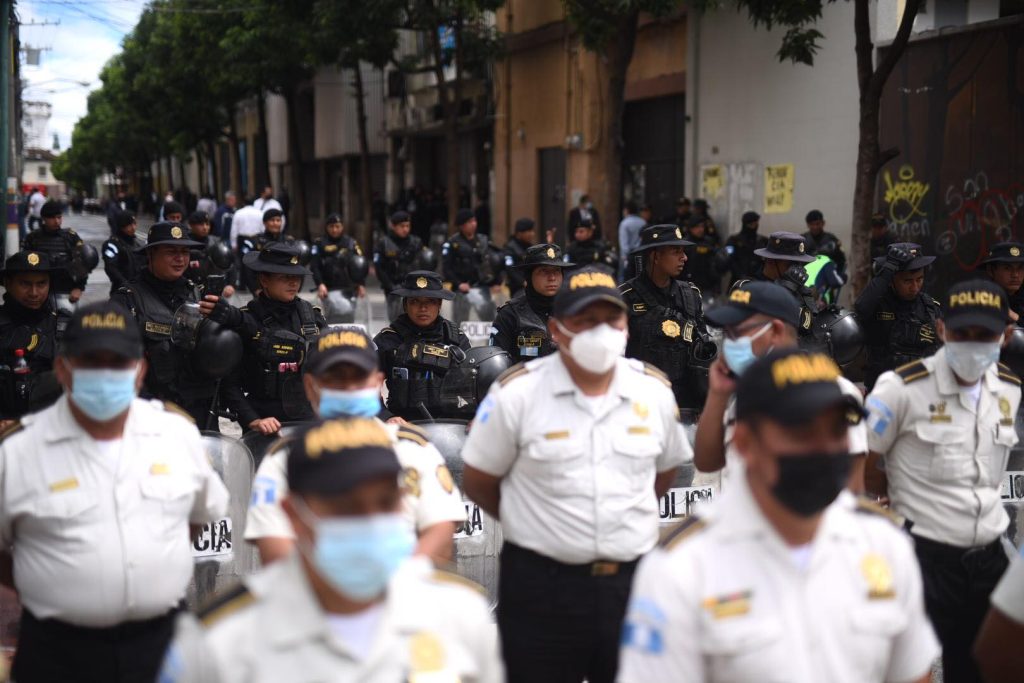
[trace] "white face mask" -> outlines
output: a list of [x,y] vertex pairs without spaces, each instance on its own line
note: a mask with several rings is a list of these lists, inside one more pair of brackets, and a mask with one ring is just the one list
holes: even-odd
[[572,359],[585,370],[595,374],[604,374],[610,371],[615,365],[617,358],[623,356],[627,342],[627,330],[619,330],[604,322],[590,329],[578,333],[574,333],[565,328],[560,321],[556,320],[556,325],[570,340],[567,350]]
[[1000,340],[990,342],[947,342],[945,346],[947,359],[951,368],[958,377],[966,382],[973,383],[979,381],[989,367],[996,363],[1000,356]]

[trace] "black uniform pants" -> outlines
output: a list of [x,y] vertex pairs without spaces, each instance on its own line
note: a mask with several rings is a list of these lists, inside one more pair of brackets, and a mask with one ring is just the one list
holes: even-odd
[[926,608],[942,646],[943,683],[981,683],[982,679],[972,656],[972,650],[983,620],[989,609],[989,597],[1009,564],[1008,558],[1000,539],[985,546],[974,548],[961,548],[914,536],[915,549],[921,567]]
[[622,626],[637,561],[622,563],[601,562],[583,565],[567,565],[507,542],[501,552],[498,615],[498,623],[508,683],[613,683],[616,674]]
[[165,615],[144,621],[128,622],[108,628],[86,628],[53,619],[36,619],[26,608],[22,614],[18,644],[13,663],[11,680],[17,683],[154,683],[161,666],[165,652],[173,636],[175,620],[179,610],[175,609]]

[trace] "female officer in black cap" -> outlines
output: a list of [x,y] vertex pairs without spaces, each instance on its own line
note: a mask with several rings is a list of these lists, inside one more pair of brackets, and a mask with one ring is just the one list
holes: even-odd
[[452,300],[455,296],[444,288],[439,274],[429,271],[412,271],[405,278],[400,288],[391,293],[402,298],[404,312],[374,338],[381,360],[381,366],[389,392],[387,406],[393,415],[409,420],[425,418],[433,414],[430,409],[439,404],[441,383],[445,373],[459,363],[471,346],[469,339],[455,324],[440,316],[441,300]]
[[1017,325],[1024,324],[1024,290],[1024,243],[1018,242],[1000,242],[992,246],[987,256],[981,263],[989,277],[1006,291],[1010,310],[1018,316]]
[[526,251],[522,262],[511,267],[523,273],[524,288],[522,296],[517,296],[499,308],[491,329],[490,345],[502,348],[515,360],[527,360],[548,355],[556,350],[548,331],[548,319],[550,318],[554,297],[563,283],[564,270],[576,266],[563,261],[560,248],[553,244],[532,245]]
[[300,262],[301,250],[293,244],[271,243],[258,252],[251,252],[244,257],[244,265],[255,274],[260,293],[246,306],[239,309],[212,295],[206,296],[201,304],[205,316],[241,334],[245,352],[235,377],[224,389],[226,404],[238,415],[238,421],[245,430],[256,430],[267,435],[279,431],[282,422],[314,419],[314,413],[305,396],[302,381],[302,366],[308,345],[327,324],[320,310],[298,296],[304,277],[310,273]]

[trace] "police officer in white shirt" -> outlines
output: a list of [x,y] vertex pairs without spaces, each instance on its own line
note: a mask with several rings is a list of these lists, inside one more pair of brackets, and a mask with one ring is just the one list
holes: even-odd
[[486,602],[476,587],[460,577],[434,571],[427,558],[411,558],[416,539],[400,512],[402,494],[398,483],[402,467],[391,446],[391,437],[379,422],[359,418],[318,423],[297,436],[286,466],[290,492],[283,505],[296,535],[296,551],[247,580],[246,585],[203,611],[198,622],[190,616],[182,617],[159,680],[163,683],[278,683],[437,681],[473,681],[477,683],[499,683],[503,678],[497,643]]
[[1024,648],[1020,647],[1024,640],[1024,548],[1019,555],[1013,560],[991,596],[992,605],[984,622],[974,649],[974,655],[985,681],[989,683],[1018,683],[1024,671]]
[[998,361],[1001,345],[1009,336],[1006,292],[989,280],[974,280],[951,286],[944,302],[945,315],[937,327],[946,344],[934,355],[882,374],[867,400],[869,445],[872,457],[883,460],[889,488],[875,492],[890,497],[893,510],[903,516],[913,536],[923,575],[927,608],[943,646],[943,668],[946,681],[981,681],[970,651],[988,607],[988,598],[1007,566],[1008,558],[1002,537],[1009,521],[1001,501],[1000,485],[1011,448],[1018,442],[1014,423],[1021,397],[1021,380]]
[[[457,523],[465,522],[466,512],[458,488],[440,453],[429,441],[425,432],[412,424],[388,424],[383,426],[391,436],[394,449],[403,467],[403,515],[419,536],[416,553],[431,557],[439,566],[452,560],[453,538]],[[367,335],[357,330],[338,329],[325,332],[312,344],[305,365],[304,383],[307,397],[320,418],[356,417],[375,418],[382,409],[380,395],[383,379],[374,345]],[[290,439],[282,439],[262,461],[256,474],[251,504],[248,509],[245,539],[256,544],[264,564],[288,556],[294,545],[294,533],[280,504],[287,494],[286,466]]]
[[[698,423],[694,448],[694,463],[698,471],[705,473],[722,472],[722,486],[743,465],[733,443],[736,380],[755,360],[772,350],[796,348],[802,309],[795,298],[779,284],[761,281],[747,281],[737,285],[730,293],[727,300],[709,309],[704,316],[709,324],[723,329],[724,335],[720,357],[711,365],[708,397]],[[855,492],[863,491],[864,464],[868,450],[866,427],[863,421],[849,428],[849,451],[853,457],[849,487]],[[839,376],[836,380],[842,392],[860,404],[863,400],[860,390],[845,377]]]
[[556,296],[548,328],[560,351],[510,369],[497,382],[479,408],[463,452],[465,492],[489,514],[501,521],[505,542],[501,555],[498,621],[510,681],[613,681],[621,626],[636,561],[655,546],[658,536],[658,498],[670,488],[679,465],[692,458],[668,379],[652,366],[622,357],[626,343],[627,318],[624,301],[611,275],[589,266],[570,275]]
[[135,398],[146,371],[140,330],[127,310],[112,301],[80,307],[69,323],[54,370],[66,393],[54,406],[23,418],[0,443],[0,539],[13,564],[13,585],[24,608],[12,676],[18,681],[153,682],[194,569],[189,540],[198,526],[226,515],[229,494],[211,467],[195,425],[176,408]]
[[623,635],[621,683],[657,681],[755,683],[926,683],[939,647],[925,612],[919,570],[907,535],[873,503],[860,502],[843,490],[850,470],[848,423],[861,417],[863,408],[836,385],[839,369],[826,354],[790,349],[770,353],[750,366],[738,380],[734,443],[746,466],[716,503],[678,525],[638,569]]

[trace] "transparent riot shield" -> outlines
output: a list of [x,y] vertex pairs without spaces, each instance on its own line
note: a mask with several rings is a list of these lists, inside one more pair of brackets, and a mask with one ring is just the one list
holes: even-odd
[[1009,524],[1006,535],[1015,547],[1020,547],[1024,541],[1024,404],[1016,416],[1015,427],[1019,441],[1011,451],[1009,456],[1006,472],[1001,483],[1001,495],[1004,507],[1009,517]]
[[187,602],[193,607],[207,603],[223,591],[237,584],[242,577],[253,572],[259,565],[255,548],[244,542],[243,535],[254,470],[252,454],[242,441],[211,432],[204,432],[202,438],[204,447],[214,469],[221,478],[230,495],[228,515],[204,526],[198,536],[193,540],[191,549],[195,563],[195,571],[187,593]]
[[328,291],[328,295],[324,301],[325,313],[326,320],[330,324],[346,324],[355,322],[356,308],[355,300],[346,297],[342,291],[338,290]]
[[[499,564],[499,553],[503,542],[500,524],[462,494],[466,513],[466,520],[455,532],[455,550],[456,572],[484,587],[492,607],[497,604]],[[442,455],[458,486],[462,489],[463,469],[461,451],[467,437],[467,422],[459,420],[438,420],[433,422],[416,422],[417,426],[426,431],[432,443]]]

